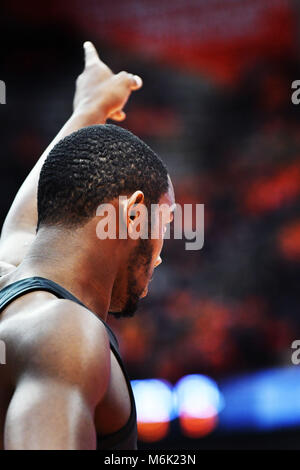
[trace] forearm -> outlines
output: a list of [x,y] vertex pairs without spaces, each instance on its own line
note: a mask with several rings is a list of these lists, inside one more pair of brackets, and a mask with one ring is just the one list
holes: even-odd
[[[9,232],[17,229],[28,232],[35,233],[37,221],[37,191],[39,176],[42,166],[49,153],[58,141],[75,131],[83,127],[94,124],[92,118],[88,114],[80,113],[73,113],[72,115],[65,124],[44,152],[32,170],[29,174],[20,188],[6,217],[2,230],[1,238],[9,234]],[[97,123],[105,123],[105,117],[103,113],[103,120],[98,115]]]

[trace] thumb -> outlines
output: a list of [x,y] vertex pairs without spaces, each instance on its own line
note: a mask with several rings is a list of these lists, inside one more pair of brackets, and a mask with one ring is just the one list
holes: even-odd
[[137,75],[131,75],[130,73],[131,77],[131,86],[130,86],[132,90],[137,90],[141,88],[143,84],[142,78]]
[[137,90],[141,88],[143,84],[142,78],[137,75],[134,75],[130,73],[123,71],[115,75],[114,78],[123,86],[128,89],[133,90]]

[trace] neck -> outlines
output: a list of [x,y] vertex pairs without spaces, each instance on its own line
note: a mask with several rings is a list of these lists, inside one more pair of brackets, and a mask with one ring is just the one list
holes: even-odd
[[53,227],[49,228],[40,228],[35,240],[26,256],[14,273],[17,278],[35,276],[44,277],[54,281],[69,291],[97,315],[106,321],[113,287],[117,274],[118,261],[117,256],[118,251],[115,247],[109,246],[110,240],[98,241],[97,246],[91,246],[83,240],[93,240],[88,233],[88,229],[67,230]]

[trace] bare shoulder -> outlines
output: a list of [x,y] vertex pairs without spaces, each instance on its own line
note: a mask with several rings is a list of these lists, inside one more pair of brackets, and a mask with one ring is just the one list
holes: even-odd
[[[90,387],[92,382],[95,391],[106,387],[109,379],[110,371],[110,348],[108,335],[104,324],[92,312],[70,300],[55,298],[47,292],[32,292],[24,297],[31,297],[27,304],[21,304],[17,314],[10,317],[6,320],[6,336],[12,347],[12,360],[16,366],[17,375],[26,373],[42,376],[52,376],[69,383],[76,384],[81,387]],[[8,349],[7,354],[7,360],[10,360]],[[13,302],[19,302],[22,298]]]
[[51,360],[57,354],[66,354],[66,358],[76,355],[77,359],[81,359],[85,362],[96,355],[97,356],[109,348],[109,341],[105,326],[95,315],[84,307],[70,300],[64,299],[52,299],[45,303],[39,308],[38,306],[32,313],[32,326],[35,331],[31,336],[30,343],[33,349],[38,348],[40,352],[44,351],[47,352],[45,359],[49,357],[48,355],[51,351]]

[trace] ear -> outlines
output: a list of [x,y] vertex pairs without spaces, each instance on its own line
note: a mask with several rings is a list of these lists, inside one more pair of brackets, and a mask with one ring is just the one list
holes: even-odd
[[146,207],[144,203],[144,195],[142,191],[139,190],[134,192],[131,196],[127,197],[122,196],[119,198],[120,202],[120,212],[121,218],[128,232],[129,237],[133,239],[138,239],[141,235],[141,231],[145,232],[144,231],[144,227],[149,226],[145,223],[148,219],[148,212]]
[[133,221],[138,214],[139,210],[140,210],[142,205],[144,206],[144,196],[143,192],[138,190],[133,193],[128,199],[128,216],[131,221]]

